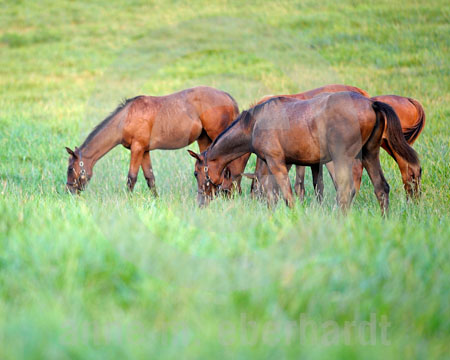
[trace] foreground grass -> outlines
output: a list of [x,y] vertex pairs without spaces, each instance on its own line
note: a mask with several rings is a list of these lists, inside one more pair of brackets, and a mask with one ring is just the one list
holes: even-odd
[[[448,127],[448,5],[437,1],[425,5],[396,2],[350,3],[234,3],[153,4],[134,2],[70,2],[63,6],[48,2],[22,3],[1,2],[0,65],[0,177],[0,359],[35,358],[227,358],[279,358],[283,357],[328,358],[444,358],[448,350],[450,326],[449,294],[450,185]],[[382,220],[367,177],[348,217],[343,217],[334,209],[334,192],[328,178],[324,205],[318,207],[310,192],[305,202],[289,212],[283,205],[271,210],[248,196],[248,182],[244,182],[245,194],[232,200],[218,199],[205,210],[196,209],[192,159],[182,150],[152,154],[160,198],[152,199],[141,178],[133,195],[124,192],[129,153],[118,147],[97,165],[92,183],[84,195],[75,198],[63,192],[66,164],[65,145],[74,146],[123,98],[141,93],[162,94],[198,84],[216,86],[232,93],[243,108],[260,96],[268,93],[295,92],[334,82],[358,85],[373,94],[394,93],[415,97],[423,103],[427,113],[427,127],[415,146],[424,165],[423,198],[415,205],[404,200],[398,169],[385,154],[381,160],[392,190],[390,218]],[[376,322],[375,337],[370,336],[374,318]],[[388,324],[384,338],[382,332],[383,318]]]

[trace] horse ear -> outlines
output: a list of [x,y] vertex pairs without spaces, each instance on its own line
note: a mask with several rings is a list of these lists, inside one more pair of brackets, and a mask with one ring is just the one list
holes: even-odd
[[199,161],[201,161],[200,155],[190,150],[187,150],[190,155],[195,158]]
[[74,156],[76,158],[77,156],[74,151],[67,147],[65,147],[66,150],[68,154]]
[[255,173],[243,173],[242,175],[250,179],[256,179],[256,177],[257,177]]
[[231,172],[229,168],[227,166],[224,171],[224,178],[228,180],[231,179]]

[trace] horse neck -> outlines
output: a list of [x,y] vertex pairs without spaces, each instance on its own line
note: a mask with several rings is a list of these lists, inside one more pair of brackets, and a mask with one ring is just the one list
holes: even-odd
[[227,164],[245,154],[251,152],[251,135],[253,127],[252,126],[247,128],[242,126],[239,122],[233,126],[225,133],[219,139],[207,152],[207,162],[217,164],[219,172],[221,173]]
[[92,168],[98,160],[116,146],[121,143],[122,139],[122,132],[120,126],[119,128],[113,119],[111,122],[107,124],[91,139],[83,144],[80,148],[81,155]]

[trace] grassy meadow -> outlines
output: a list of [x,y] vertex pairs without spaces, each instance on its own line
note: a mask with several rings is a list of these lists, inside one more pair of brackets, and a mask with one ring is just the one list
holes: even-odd
[[[448,357],[450,349],[450,154],[449,3],[443,0],[419,1],[231,1],[22,1],[0,0],[0,359],[212,359],[216,358],[387,359],[436,359]],[[70,196],[64,189],[68,157],[63,146],[78,147],[94,126],[108,115],[122,99],[141,94],[162,95],[197,85],[209,85],[230,92],[243,110],[262,95],[305,91],[331,82],[355,85],[374,95],[395,94],[417,98],[423,105],[428,119],[424,131],[415,144],[423,165],[423,196],[418,203],[407,203],[397,165],[384,151],[381,162],[391,189],[391,213],[383,220],[367,174],[349,216],[343,217],[335,206],[335,192],[329,176],[325,174],[325,202],[319,207],[312,194],[311,176],[308,169],[306,201],[289,210],[281,203],[274,210],[249,196],[250,180],[243,180],[244,194],[230,200],[218,198],[205,209],[197,209],[193,159],[184,150],[151,152],[159,198],[151,197],[141,172],[133,195],[125,191],[130,152],[118,146],[96,165],[91,183],[82,196]],[[246,170],[252,171],[255,160],[253,155]]]

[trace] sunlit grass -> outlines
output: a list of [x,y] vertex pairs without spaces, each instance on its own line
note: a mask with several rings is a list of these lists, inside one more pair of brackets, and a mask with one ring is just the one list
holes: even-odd
[[[344,358],[444,358],[448,352],[450,325],[449,295],[450,179],[449,156],[448,5],[441,1],[408,4],[398,1],[368,2],[196,2],[185,3],[133,1],[59,2],[0,2],[0,241],[0,359],[122,358]],[[228,199],[218,198],[205,209],[197,208],[193,160],[184,150],[151,152],[159,198],[152,198],[141,175],[133,195],[126,192],[129,152],[119,146],[98,163],[87,191],[78,197],[64,192],[67,155],[63,146],[78,146],[94,125],[104,118],[124,98],[143,93],[161,95],[199,84],[218,87],[233,94],[242,109],[265,94],[296,92],[335,82],[360,86],[373,95],[391,93],[414,97],[423,103],[427,116],[426,128],[415,145],[423,164],[423,198],[417,203],[406,202],[397,165],[384,153],[381,162],[391,189],[391,213],[383,220],[369,180],[365,174],[362,189],[346,218],[335,207],[335,192],[327,174],[324,204],[320,205],[314,199],[308,170],[306,201],[289,211],[282,203],[272,209],[249,196],[249,180],[243,180],[244,195]],[[355,329],[344,338],[345,323],[370,321],[372,315],[389,320],[388,345],[381,340],[378,326],[376,344],[364,343]],[[316,324],[316,337],[301,338],[299,321],[306,318]],[[330,322],[340,330],[338,340],[330,339]],[[252,157],[247,168],[251,171],[256,160]]]

